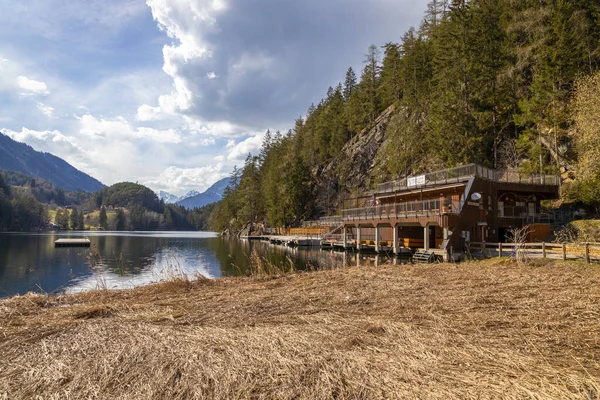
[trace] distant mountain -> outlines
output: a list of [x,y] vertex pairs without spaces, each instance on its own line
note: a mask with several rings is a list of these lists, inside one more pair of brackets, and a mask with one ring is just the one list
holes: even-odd
[[179,197],[164,191],[159,191],[158,195],[159,199],[163,201],[166,204],[171,204],[175,203],[181,199]]
[[191,197],[197,196],[197,195],[201,194],[201,193],[195,190],[191,190],[184,195],[178,198],[179,199],[175,202],[179,202],[182,201]]
[[158,192],[158,196],[160,200],[164,201],[165,204],[174,204],[189,198],[192,197],[202,194],[201,193],[195,190],[191,190],[184,195],[180,197],[164,191],[160,191]]
[[184,207],[190,209],[204,206],[205,205],[219,201],[223,198],[223,194],[230,182],[230,178],[228,177],[218,181],[210,187],[204,192],[188,198],[178,201],[176,204]]
[[0,133],[0,169],[19,172],[46,180],[60,188],[71,191],[81,190],[89,192],[95,192],[105,187],[102,183],[90,176],[78,170],[62,159],[55,156],[49,153],[38,152],[28,145],[13,140],[9,137]]

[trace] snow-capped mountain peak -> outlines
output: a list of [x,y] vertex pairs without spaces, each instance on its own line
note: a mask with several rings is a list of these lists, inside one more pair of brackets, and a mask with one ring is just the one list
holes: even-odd
[[160,200],[163,200],[165,204],[172,204],[177,202],[178,200],[179,202],[179,197],[176,196],[164,191],[159,191],[158,195]]
[[176,200],[176,202],[181,201],[186,199],[197,195],[201,193],[195,190],[191,190],[184,195],[180,197]]

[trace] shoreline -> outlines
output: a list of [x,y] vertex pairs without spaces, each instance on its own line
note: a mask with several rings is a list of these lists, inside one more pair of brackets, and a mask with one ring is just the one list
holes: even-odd
[[189,281],[180,279],[131,289],[96,291],[52,297],[31,294],[0,300],[0,352],[6,356],[0,361],[0,392],[11,398],[43,397],[100,398],[475,398],[593,398],[600,395],[600,268],[576,262],[535,262],[525,265],[506,260],[490,260],[480,263],[355,267],[271,276],[244,277]]

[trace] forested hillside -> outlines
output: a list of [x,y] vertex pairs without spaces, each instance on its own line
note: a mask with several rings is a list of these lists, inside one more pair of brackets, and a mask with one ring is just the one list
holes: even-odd
[[48,216],[47,209],[35,199],[33,195],[29,193],[17,193],[5,180],[4,173],[0,172],[0,231],[8,230],[17,231],[24,231],[36,228],[40,228],[45,225]]
[[[153,191],[144,185],[128,182],[121,182],[106,188],[94,194],[89,203],[84,205],[90,210],[100,209],[99,216],[94,215],[93,225],[105,230],[115,230],[119,231],[126,230],[146,231],[163,230],[208,230],[206,223],[208,219],[207,213],[212,210],[212,206],[190,210],[175,204],[164,204]],[[113,215],[108,216],[106,211],[115,208]]]
[[[600,180],[598,140],[600,133],[592,122],[600,109],[599,78],[594,80],[600,61],[600,4],[595,0],[432,0],[419,27],[403,34],[400,41],[367,48],[362,72],[350,68],[337,86],[329,88],[319,104],[309,106],[306,116],[297,119],[293,128],[284,135],[267,132],[260,155],[248,157],[243,168],[234,171],[231,184],[224,199],[214,209],[210,221],[213,229],[238,228],[250,222],[265,222],[272,226],[291,226],[303,220],[339,211],[340,199],[367,189],[377,182],[408,174],[474,162],[494,168],[518,168],[523,172],[576,174],[575,182],[563,187],[565,196],[592,204],[600,203],[596,187]],[[350,148],[354,159],[364,159],[367,176],[355,177],[356,169],[348,165]]]
[[60,206],[70,206],[79,205],[93,197],[91,193],[82,191],[68,191],[55,186],[51,183],[45,180],[27,175],[20,172],[8,171],[0,171],[4,176],[5,184],[15,187],[14,190],[24,194],[30,194],[39,202],[47,204],[54,204]]

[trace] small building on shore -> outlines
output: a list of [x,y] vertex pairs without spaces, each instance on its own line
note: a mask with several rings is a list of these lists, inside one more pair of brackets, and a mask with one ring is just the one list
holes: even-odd
[[550,232],[550,217],[542,212],[541,201],[559,198],[560,177],[552,175],[524,175],[513,172],[493,170],[474,164],[470,164],[454,168],[410,177],[378,185],[376,191],[362,201],[362,206],[357,198],[353,208],[345,208],[342,212],[342,239],[344,247],[360,249],[370,247],[377,251],[388,250],[399,254],[404,248],[430,250],[445,259],[462,257],[469,242],[507,242],[511,229],[529,226],[528,241],[542,241],[548,239]]

